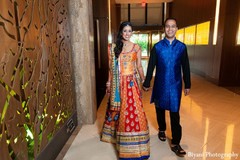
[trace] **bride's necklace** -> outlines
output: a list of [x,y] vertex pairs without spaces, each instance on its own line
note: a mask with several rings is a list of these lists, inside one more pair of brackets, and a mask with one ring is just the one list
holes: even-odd
[[123,51],[124,53],[128,53],[129,51],[129,45],[130,47],[131,43],[123,43]]
[[130,44],[128,43],[124,43],[123,46],[126,47]]

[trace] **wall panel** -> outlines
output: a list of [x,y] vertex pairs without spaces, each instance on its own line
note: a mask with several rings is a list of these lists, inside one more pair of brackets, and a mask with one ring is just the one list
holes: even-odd
[[223,47],[222,51],[221,68],[220,79],[221,85],[231,86],[236,85],[240,86],[240,46],[236,44],[236,38],[238,30],[238,25],[240,21],[240,1],[236,0],[230,0],[232,1],[227,1],[226,8],[226,13],[225,15],[226,19],[224,25],[225,26],[224,30]]
[[67,1],[63,0],[32,0],[24,1],[0,0],[0,92],[0,159],[8,160],[9,159],[31,159],[36,158],[52,139],[76,109],[74,105],[72,75],[70,35],[68,23],[68,10]]
[[[209,42],[207,45],[198,45],[188,46],[189,52],[190,62],[192,71],[207,78],[216,83],[218,83],[219,79],[220,59],[216,59],[221,55],[221,52],[215,52],[216,49],[221,48],[221,44],[214,46],[212,44],[214,24],[215,14],[215,10],[216,0],[204,0],[200,1],[196,0],[178,0],[171,3],[170,8],[170,16],[177,18],[179,28],[182,28],[198,24],[205,22],[210,21],[210,25]],[[221,37],[219,35],[218,39],[219,41]],[[221,34],[223,30],[219,32]]]
[[96,82],[97,102],[97,106],[99,106],[105,94],[106,87],[106,83],[108,76],[108,33],[109,27],[108,6],[108,0],[98,1],[100,0],[93,0],[93,10],[94,30],[94,38],[95,58]]

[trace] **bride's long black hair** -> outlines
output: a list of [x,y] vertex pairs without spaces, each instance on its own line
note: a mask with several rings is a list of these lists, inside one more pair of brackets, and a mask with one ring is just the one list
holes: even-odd
[[117,36],[116,45],[116,47],[114,49],[115,56],[117,59],[122,51],[123,45],[122,39],[123,40],[122,34],[123,30],[124,27],[126,26],[130,26],[132,29],[132,25],[131,22],[125,21],[121,23],[119,29]]

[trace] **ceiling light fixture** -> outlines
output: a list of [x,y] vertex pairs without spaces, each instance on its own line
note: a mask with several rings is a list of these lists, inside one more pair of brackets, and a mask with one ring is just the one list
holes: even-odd
[[146,6],[146,0],[142,0],[141,6],[144,7]]

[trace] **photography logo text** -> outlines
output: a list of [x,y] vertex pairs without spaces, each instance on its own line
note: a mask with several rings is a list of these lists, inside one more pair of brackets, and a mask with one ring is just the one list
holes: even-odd
[[192,158],[192,159],[205,157],[208,158],[224,159],[227,158],[234,159],[238,159],[238,155],[240,154],[232,152],[230,153],[215,153],[209,152],[199,153],[189,152],[188,151],[187,156]]

